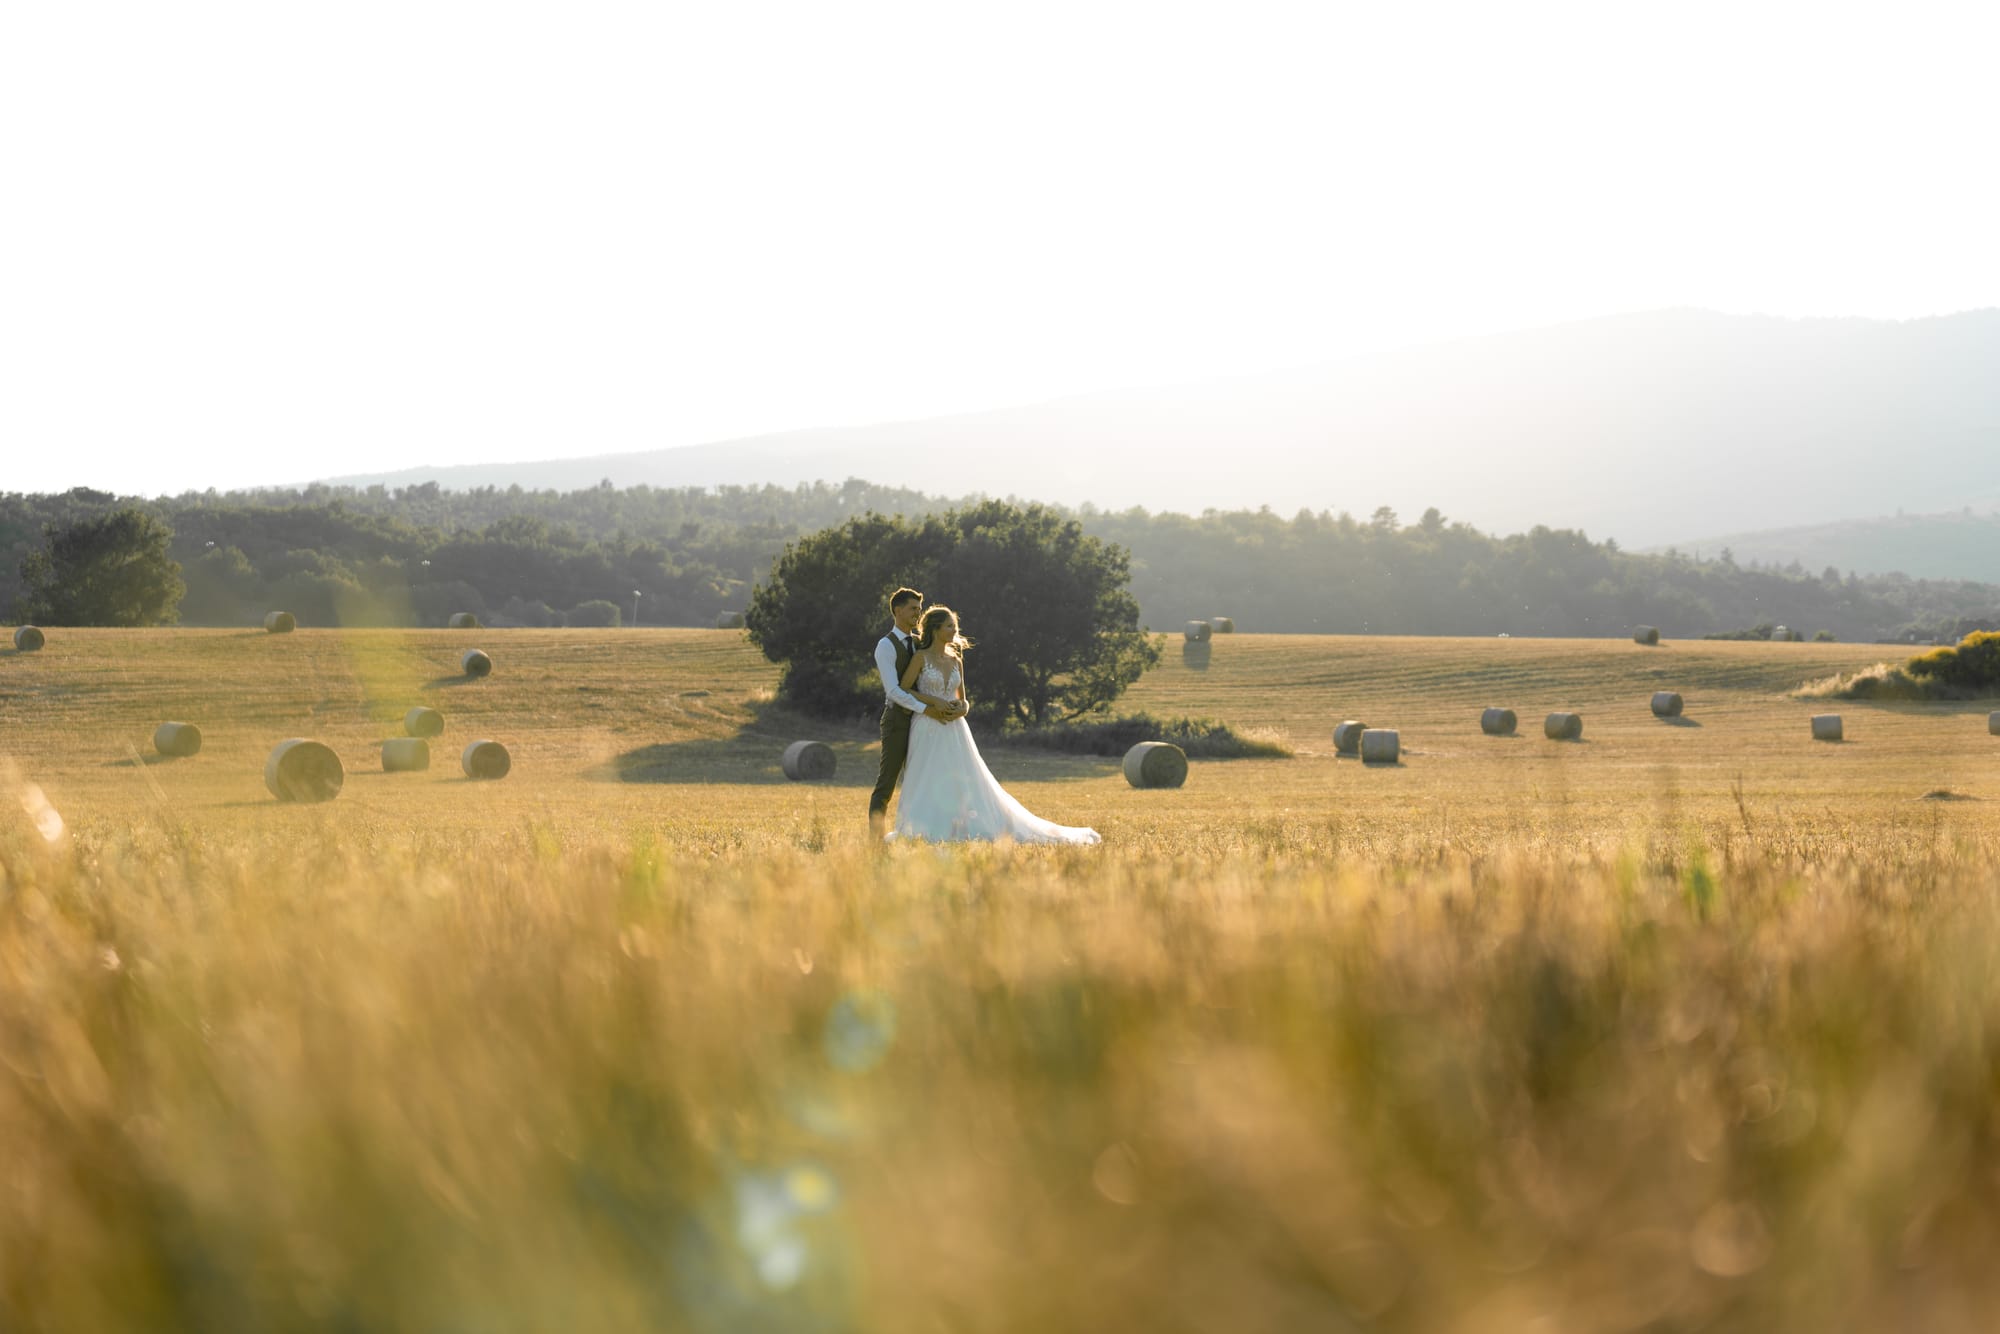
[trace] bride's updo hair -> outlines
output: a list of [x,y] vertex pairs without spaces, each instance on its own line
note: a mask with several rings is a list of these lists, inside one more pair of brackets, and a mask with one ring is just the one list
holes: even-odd
[[945,605],[933,605],[924,612],[919,623],[919,633],[915,645],[918,650],[929,650],[941,640],[946,647],[962,652],[971,646],[971,641],[960,634],[957,614]]

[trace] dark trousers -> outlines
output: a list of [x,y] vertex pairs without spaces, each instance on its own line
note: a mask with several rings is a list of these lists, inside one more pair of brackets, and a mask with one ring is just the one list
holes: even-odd
[[877,782],[871,795],[869,809],[871,818],[886,813],[891,798],[904,769],[907,756],[912,715],[907,710],[892,704],[883,714],[881,724],[881,754]]

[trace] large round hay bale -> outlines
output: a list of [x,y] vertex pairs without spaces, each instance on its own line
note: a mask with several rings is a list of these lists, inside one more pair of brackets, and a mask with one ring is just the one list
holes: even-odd
[[1213,628],[1210,622],[1203,620],[1190,620],[1185,624],[1184,635],[1187,642],[1201,642],[1209,640],[1213,632]]
[[492,666],[491,659],[485,652],[475,649],[465,651],[461,658],[462,675],[473,678],[483,678],[491,674]]
[[800,740],[788,745],[782,756],[781,767],[786,777],[794,781],[821,781],[833,778],[837,765],[837,757],[832,748],[822,741]]
[[1649,626],[1640,626],[1635,628],[1633,638],[1636,643],[1649,646],[1657,646],[1660,641],[1660,633],[1657,627]]
[[725,610],[718,615],[716,624],[718,629],[728,630],[739,629],[744,629],[746,625],[745,612],[738,610]]
[[1140,742],[1126,752],[1122,765],[1124,774],[1130,785],[1136,788],[1178,788],[1185,783],[1188,773],[1188,765],[1185,753],[1180,747],[1167,742]]
[[43,630],[31,625],[22,625],[14,631],[13,642],[17,652],[33,652],[42,649],[45,643],[45,636]]
[[1822,714],[1811,717],[1811,733],[1814,740],[1819,741],[1838,742],[1843,739],[1843,730],[1841,714]]
[[1360,755],[1364,764],[1393,764],[1399,762],[1400,748],[1399,733],[1391,729],[1365,729],[1360,738]]
[[425,706],[416,706],[407,711],[404,720],[405,733],[410,737],[422,738],[440,736],[444,728],[444,719],[439,711]]
[[481,629],[481,623],[476,614],[468,612],[458,612],[450,615],[446,626],[451,629]]
[[292,613],[284,611],[273,611],[268,613],[264,619],[264,627],[269,634],[284,634],[293,632],[296,627],[296,619]]
[[1214,634],[1227,634],[1236,632],[1233,618],[1219,616],[1208,618]]
[[1545,718],[1545,738],[1556,740],[1574,741],[1582,739],[1583,721],[1580,714],[1573,712],[1552,712]]
[[264,777],[267,789],[281,801],[316,802],[330,800],[338,796],[344,783],[344,769],[337,755],[322,743],[305,739],[291,739],[280,743],[268,756]]
[[511,769],[511,757],[503,745],[493,740],[475,740],[466,746],[461,754],[461,769],[468,778],[480,780],[497,780],[505,777]]
[[157,727],[153,737],[154,748],[160,755],[175,758],[187,758],[198,754],[202,745],[202,733],[197,725],[178,722],[164,722]]
[[1510,736],[1515,734],[1518,722],[1517,716],[1514,710],[1498,707],[1488,707],[1482,713],[1480,722],[1482,733],[1494,736]]
[[1682,715],[1684,704],[1683,698],[1678,692],[1658,691],[1651,696],[1650,707],[1653,715],[1662,718],[1674,718]]
[[381,759],[384,772],[413,772],[428,771],[431,761],[431,754],[428,742],[420,737],[387,738],[382,744]]
[[1360,721],[1349,719],[1337,724],[1333,731],[1333,740],[1338,754],[1347,755],[1358,754],[1362,734],[1366,729],[1366,724]]
[[1989,714],[1988,722],[1990,735],[2000,736],[2000,710]]

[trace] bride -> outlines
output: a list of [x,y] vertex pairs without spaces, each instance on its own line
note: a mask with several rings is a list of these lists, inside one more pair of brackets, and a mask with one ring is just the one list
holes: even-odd
[[[1093,829],[1062,826],[1035,816],[1002,788],[984,763],[963,716],[944,724],[920,713],[913,718],[903,792],[891,838],[937,841],[1010,840],[1027,843],[1097,844],[1101,838]],[[914,654],[900,684],[925,703],[947,707],[965,701],[963,655],[970,642],[960,634],[957,614],[942,605],[928,608],[920,619]]]

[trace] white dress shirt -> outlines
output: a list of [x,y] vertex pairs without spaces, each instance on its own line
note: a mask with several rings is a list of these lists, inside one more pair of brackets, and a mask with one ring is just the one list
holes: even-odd
[[896,667],[896,649],[898,643],[907,642],[907,638],[899,629],[893,629],[878,642],[875,652],[875,662],[884,687],[887,700],[917,714],[925,713],[927,706],[902,687]]

